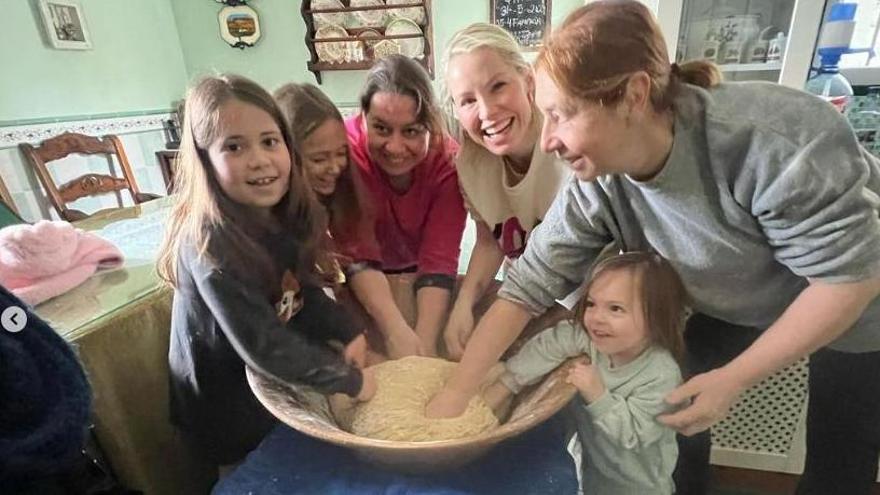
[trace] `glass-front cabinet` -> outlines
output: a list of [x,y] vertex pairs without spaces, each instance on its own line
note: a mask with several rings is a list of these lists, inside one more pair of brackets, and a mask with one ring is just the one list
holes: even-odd
[[642,0],[656,12],[668,44],[670,56],[678,62],[696,59],[710,59],[716,62],[724,73],[726,79],[731,81],[752,80],[772,81],[802,89],[807,78],[826,0]]

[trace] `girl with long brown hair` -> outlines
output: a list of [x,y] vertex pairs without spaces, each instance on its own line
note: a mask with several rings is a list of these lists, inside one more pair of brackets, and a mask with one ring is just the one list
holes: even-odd
[[[236,76],[205,77],[191,89],[186,99],[181,157],[176,170],[175,197],[158,265],[160,275],[174,287],[169,360],[171,380],[171,419],[193,446],[219,466],[238,462],[272,427],[276,420],[256,401],[245,379],[245,366],[282,381],[308,384],[325,393],[343,393],[366,400],[376,387],[370,373],[361,371],[367,344],[360,329],[322,291],[315,268],[324,254],[324,217],[304,179],[283,116],[270,95],[252,81]],[[326,343],[331,340],[341,341],[346,348],[341,354]]]
[[372,236],[371,219],[368,214],[365,193],[359,177],[350,165],[348,142],[343,117],[333,102],[315,85],[304,83],[288,83],[277,89],[273,95],[290,126],[292,138],[298,147],[305,177],[320,202],[327,209],[330,232],[335,237],[347,237]]
[[350,252],[350,244],[367,243],[374,237],[372,209],[367,199],[365,190],[358,173],[350,164],[349,146],[343,117],[337,107],[319,88],[307,83],[288,83],[277,89],[273,95],[286,118],[303,165],[304,176],[315,195],[326,210],[332,243],[333,259],[328,259],[329,265],[320,267],[331,289],[336,290],[345,280],[343,269],[352,261],[342,253]]

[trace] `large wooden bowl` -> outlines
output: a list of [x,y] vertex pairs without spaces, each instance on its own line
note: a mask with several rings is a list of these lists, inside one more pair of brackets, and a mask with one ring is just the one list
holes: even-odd
[[565,382],[566,365],[562,365],[549,375],[539,384],[523,391],[518,395],[509,419],[496,429],[471,437],[444,441],[410,442],[379,440],[357,436],[341,429],[334,418],[326,397],[305,386],[293,386],[281,383],[248,369],[247,374],[248,381],[255,395],[269,411],[287,425],[310,436],[352,449],[362,458],[372,463],[398,471],[414,473],[437,472],[457,467],[472,461],[486,453],[499,442],[516,436],[534,427],[549,418],[571,400],[577,390]]

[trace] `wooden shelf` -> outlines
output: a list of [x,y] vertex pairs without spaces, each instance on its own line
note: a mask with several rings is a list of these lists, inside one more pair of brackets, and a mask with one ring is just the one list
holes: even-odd
[[308,62],[307,65],[309,71],[315,73],[320,83],[320,76],[317,74],[322,71],[356,70],[368,70],[373,64],[373,60],[366,60],[368,61],[356,62],[343,62],[337,63],[318,61],[320,62]]
[[[380,41],[384,39],[400,39],[423,38],[424,34],[406,34],[404,35],[390,35],[372,36],[368,38],[356,36],[325,38],[309,38],[306,40],[314,43],[331,42],[373,42]],[[377,29],[375,28],[367,28],[370,29]]]
[[[374,60],[366,60],[359,62],[343,62],[337,63],[318,61],[320,62],[308,62],[307,65],[309,70],[313,72],[318,71],[360,70],[368,70],[372,67]],[[420,60],[416,59],[416,61],[421,62]]]
[[[424,67],[433,80],[434,74],[434,65],[432,52],[433,38],[431,11],[431,0],[414,1],[395,5],[348,6],[349,0],[342,0],[344,8],[322,9],[311,9],[311,0],[304,0],[301,5],[301,13],[307,28],[305,42],[311,56],[311,60],[307,62],[308,70],[315,74],[316,82],[322,84],[322,71],[363,70],[368,70],[374,62],[369,51],[367,43],[372,44],[384,40],[409,39],[424,38],[424,48],[423,57],[414,59]],[[315,38],[316,30],[314,19],[314,14],[327,14],[382,10],[390,11],[408,8],[420,8],[424,9],[425,21],[420,26],[422,33],[418,34],[384,35],[385,26],[361,26],[354,28],[342,26],[350,36],[344,37],[322,38]],[[363,43],[367,60],[332,63],[319,59],[316,48],[316,44],[328,42]],[[379,32],[381,36],[372,36],[368,38],[359,36],[364,30],[371,30]]]
[[348,7],[329,9],[304,9],[305,13],[313,14],[349,12],[379,10],[389,10],[416,7],[422,7],[426,5],[422,2],[415,2],[411,3],[394,5],[380,5],[370,6]]

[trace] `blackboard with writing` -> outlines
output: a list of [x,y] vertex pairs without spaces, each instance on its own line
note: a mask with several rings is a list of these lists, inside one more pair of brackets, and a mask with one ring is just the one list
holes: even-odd
[[511,33],[524,48],[536,48],[540,45],[545,33],[550,30],[550,20],[551,0],[491,0],[491,19],[493,23],[502,27]]

